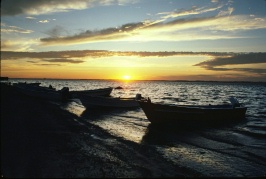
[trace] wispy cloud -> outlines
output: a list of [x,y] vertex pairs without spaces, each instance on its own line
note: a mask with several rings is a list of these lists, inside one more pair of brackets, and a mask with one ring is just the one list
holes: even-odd
[[43,61],[51,62],[52,63],[56,63],[54,62],[59,63],[71,63],[78,64],[76,63],[81,63],[85,62],[82,60],[70,59],[62,58],[59,58],[55,59],[44,59]]
[[229,6],[227,10],[221,10],[218,15],[219,16],[231,15],[234,10],[234,8],[230,7]]
[[33,32],[35,31],[25,29],[15,26],[11,26],[4,24],[6,23],[1,23],[1,33],[17,33],[28,34]]
[[2,2],[2,8],[1,15],[16,15],[20,14],[37,15],[50,13],[57,12],[62,12],[76,9],[76,10],[80,9],[84,9],[88,7],[87,5],[87,1],[83,0],[79,0],[75,1],[67,0],[56,1],[52,0],[37,0],[39,1],[33,0],[6,0]]
[[214,7],[200,7],[192,6],[192,8],[190,9],[186,9],[176,10],[172,12],[163,12],[157,14],[159,15],[165,15],[160,18],[164,19],[173,18],[187,16],[192,15],[196,15],[205,13],[215,11],[222,8],[225,5],[220,4]]
[[11,16],[21,14],[36,15],[52,13],[59,12],[65,12],[73,10],[80,10],[96,6],[103,5],[110,5],[115,4],[122,5],[126,3],[134,3],[134,1],[126,0],[74,0],[76,1],[70,0],[62,0],[58,1],[52,0],[37,0],[39,1],[33,0],[4,0],[2,1],[1,2],[1,16],[5,16],[7,15]]
[[[97,30],[88,29],[80,33],[72,34],[64,27],[57,26],[45,32],[43,32],[49,36],[40,39],[41,45],[67,45],[112,41],[179,41],[202,40],[230,39],[235,38],[250,38],[246,36],[242,36],[239,32],[266,28],[266,18],[244,15],[231,15],[234,10],[231,6],[231,1],[226,2],[212,1],[213,3],[208,7],[198,7],[194,6],[189,9],[174,10],[173,12],[163,12],[156,14],[159,15],[158,20],[144,20],[140,22],[123,24],[119,27],[110,27],[105,29]],[[14,15],[22,13],[32,15],[66,11],[83,9],[93,7],[95,6],[117,4],[122,5],[128,3],[134,3],[134,1],[124,0],[102,0],[98,1],[92,0],[78,0],[74,1],[68,0],[55,1],[49,0],[41,0],[37,1],[33,0],[8,0],[2,2],[2,15]],[[14,32],[21,33],[32,33],[33,31],[10,26],[9,28],[1,28],[1,32],[8,33]],[[216,13],[216,15],[210,16],[199,16],[197,15],[207,13],[210,12]],[[49,23],[48,19],[44,20],[39,20],[38,23]],[[28,16],[30,19],[32,16]]]
[[225,56],[229,54],[227,53],[219,52],[164,52],[166,51],[158,52],[147,52],[125,51],[117,51],[97,50],[74,50],[70,51],[59,51],[37,52],[22,52],[6,51],[2,51],[1,54],[1,59],[4,60],[19,60],[24,58],[35,59],[39,60],[42,59],[49,59],[50,62],[52,58],[53,59],[60,59],[59,61],[62,59],[69,59],[73,60],[73,58],[80,59],[85,57],[96,58],[104,57],[121,56],[127,56],[148,57],[158,57],[181,56],[185,55],[194,56],[198,55],[207,56]]
[[9,40],[1,39],[1,54],[3,50],[4,51],[31,51],[33,50],[32,47],[33,46],[39,43],[39,42],[33,39],[29,40],[30,39],[23,39]]
[[63,66],[60,64],[39,64],[42,66]]
[[31,16],[27,16],[29,17],[26,17],[26,19],[29,19],[34,20],[38,18],[36,18]]
[[[174,41],[192,40],[191,37],[195,40],[208,39],[215,39],[238,38],[240,36],[232,35],[221,35],[210,33],[211,30],[227,31],[234,30],[252,29],[260,28],[266,27],[265,23],[258,25],[259,23],[247,21],[247,18],[235,17],[227,17],[226,15],[230,14],[233,10],[232,8],[225,11],[219,11],[217,16],[207,17],[202,17],[200,18],[196,17],[188,19],[180,19],[180,17],[191,15],[196,15],[219,10],[224,7],[224,5],[216,2],[215,6],[209,7],[198,7],[194,6],[190,9],[186,10],[184,9],[171,12],[166,12],[158,13],[158,15],[162,15],[158,20],[150,21],[146,20],[142,22],[125,24],[119,27],[112,27],[96,31],[88,30],[78,34],[65,36],[53,36],[41,39],[42,45],[66,45],[97,42],[102,41],[151,41],[155,40]],[[168,19],[172,19],[176,17],[176,19],[166,22]],[[193,29],[197,28],[197,34]],[[183,33],[184,29],[187,33]],[[234,24],[236,20],[238,23]]]
[[68,31],[63,27],[59,25],[56,25],[55,27],[51,29],[44,32],[46,34],[50,36],[51,37],[52,37],[56,38],[64,36],[62,35],[64,34],[68,34]]
[[104,56],[108,56],[109,52],[103,50],[96,51],[98,50],[86,50],[82,51],[60,51],[40,52],[22,52],[6,51],[2,51],[1,54],[1,60],[22,60],[27,59],[27,62],[31,63],[48,62],[52,64],[58,64],[69,63],[76,64],[86,62],[82,59],[85,57],[91,57],[95,58]]
[[[141,23],[134,23],[122,25],[121,27],[116,28],[111,28],[103,29],[98,31],[94,31],[88,30],[79,34],[71,36],[59,37],[54,37],[42,38],[41,41],[44,45],[63,44],[74,44],[81,43],[96,42],[101,41],[116,40],[125,38],[134,35],[134,33],[139,33],[136,31],[140,28],[145,26],[144,23],[140,22]],[[60,33],[59,29],[56,29],[58,34],[60,34]]]
[[[258,20],[249,16],[240,15],[236,16],[219,16],[207,17],[184,19],[176,19],[165,23],[156,21],[148,22],[146,21],[137,23],[125,24],[120,27],[103,29],[98,31],[94,31],[88,30],[84,32],[70,36],[58,37],[52,37],[42,38],[41,41],[43,45],[55,45],[59,44],[64,45],[87,43],[90,43],[102,41],[150,41],[155,40],[174,41],[178,41],[204,39],[214,39],[237,38],[243,37],[234,33],[219,33],[220,32],[236,32],[240,31],[266,28],[266,22],[265,17]],[[195,28],[197,30],[195,33]]]
[[49,20],[39,20],[41,21],[37,21],[40,23],[49,23]]

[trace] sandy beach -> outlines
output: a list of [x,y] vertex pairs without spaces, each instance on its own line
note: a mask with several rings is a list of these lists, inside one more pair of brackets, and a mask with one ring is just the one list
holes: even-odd
[[12,86],[1,85],[1,176],[10,178],[17,177],[46,177],[75,177],[155,177],[182,177],[201,176],[201,174],[176,165],[168,161],[161,156],[151,147],[134,143],[111,135],[100,128],[91,124],[77,123],[78,117],[61,109],[55,104],[21,95]]

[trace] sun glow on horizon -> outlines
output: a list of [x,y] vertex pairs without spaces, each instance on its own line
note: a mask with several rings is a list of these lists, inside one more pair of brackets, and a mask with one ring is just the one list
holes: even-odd
[[131,76],[129,75],[124,75],[123,78],[123,80],[131,80]]

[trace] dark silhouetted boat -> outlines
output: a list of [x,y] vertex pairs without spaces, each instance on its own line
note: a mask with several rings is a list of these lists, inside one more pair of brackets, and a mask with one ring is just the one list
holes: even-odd
[[160,104],[152,103],[150,99],[144,99],[138,100],[140,106],[144,112],[148,119],[152,124],[171,124],[175,123],[179,125],[188,124],[188,125],[192,124],[195,125],[199,124],[203,122],[207,124],[211,124],[216,123],[240,120],[245,118],[245,114],[247,109],[248,108],[241,105],[234,97],[230,97],[231,104],[215,105],[172,105]]
[[84,95],[79,95],[79,98],[82,104],[86,107],[97,107],[114,108],[132,108],[139,107],[139,103],[134,99],[136,98],[126,98],[112,97],[94,96],[83,94]]
[[74,91],[70,91],[72,98],[78,98],[85,107],[90,107],[88,108],[95,107],[116,108],[130,108],[139,107],[139,105],[135,98],[129,98],[111,97],[110,95],[113,89],[112,87],[107,87],[109,88],[103,88],[91,90]]
[[13,86],[21,93],[28,96],[46,100],[57,101],[67,101],[69,98],[69,89],[68,87],[64,87],[60,90],[56,90],[50,86],[51,87],[38,86],[41,84],[39,83],[28,83],[24,82],[26,83],[13,83]]
[[110,96],[111,93],[113,89],[112,87],[106,87],[108,88],[103,88],[88,90],[72,91],[70,91],[70,95],[74,98],[78,98],[82,95],[97,96]]

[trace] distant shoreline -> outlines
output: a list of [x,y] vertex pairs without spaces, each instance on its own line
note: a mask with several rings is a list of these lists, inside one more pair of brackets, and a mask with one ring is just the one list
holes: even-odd
[[[266,83],[266,81],[223,81],[207,80],[129,80],[129,82],[132,81],[132,82],[137,81],[154,81],[177,82],[206,82],[223,83]],[[107,81],[123,81],[125,80],[113,79],[72,79],[56,78],[7,78],[10,80],[15,79],[24,80],[22,79],[29,80],[89,80],[94,81],[92,80]]]

